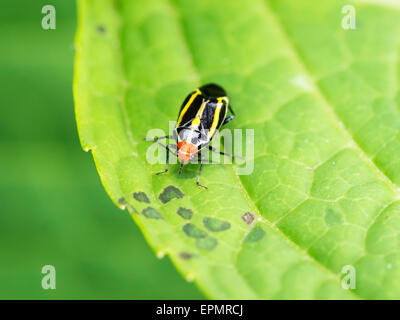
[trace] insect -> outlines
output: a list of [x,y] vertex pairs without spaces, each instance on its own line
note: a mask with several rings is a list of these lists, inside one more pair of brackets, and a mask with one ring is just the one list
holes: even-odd
[[[180,164],[180,168],[179,173],[181,173],[183,166],[189,162],[196,160],[201,162],[199,171],[196,182],[198,186],[205,189],[209,189],[199,183],[203,165],[208,161],[201,157],[201,151],[205,149],[227,156],[234,157],[233,155],[218,151],[209,144],[218,130],[224,125],[234,119],[235,115],[229,103],[229,100],[224,89],[218,85],[214,84],[207,84],[200,87],[188,95],[182,104],[178,117],[176,125],[173,132],[173,136],[167,136],[157,137],[146,140],[157,142],[162,139],[175,139],[176,145],[176,151],[170,149],[169,144],[165,145],[158,143],[167,149],[166,156],[166,169],[156,174],[168,173],[169,167],[169,152],[179,158]],[[231,115],[226,117],[229,108]]]

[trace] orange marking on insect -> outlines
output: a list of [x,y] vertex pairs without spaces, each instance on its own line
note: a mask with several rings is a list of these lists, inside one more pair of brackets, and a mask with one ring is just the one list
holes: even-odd
[[188,143],[185,141],[182,141],[178,142],[178,155],[179,159],[182,164],[186,164],[193,156],[195,154],[198,152],[198,148],[194,145],[192,143]]

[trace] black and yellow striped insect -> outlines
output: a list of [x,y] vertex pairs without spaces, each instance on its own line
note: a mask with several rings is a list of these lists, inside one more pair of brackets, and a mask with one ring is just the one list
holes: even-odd
[[[201,173],[203,166],[207,161],[201,157],[201,151],[206,148],[214,152],[227,156],[234,157],[233,155],[218,151],[209,144],[218,130],[224,125],[231,121],[235,116],[234,112],[229,104],[229,100],[224,89],[218,85],[214,84],[206,84],[192,92],[187,96],[182,105],[179,113],[176,125],[173,132],[173,136],[168,136],[158,137],[148,140],[157,142],[162,139],[175,139],[176,143],[176,151],[172,150],[168,145],[159,144],[167,149],[166,158],[166,169],[156,174],[159,174],[168,172],[169,166],[169,152],[179,158],[180,164],[180,169],[179,173],[181,173],[183,165],[194,161],[201,162],[201,164],[196,182],[198,186],[208,189],[199,183]],[[228,109],[232,115],[227,117]]]

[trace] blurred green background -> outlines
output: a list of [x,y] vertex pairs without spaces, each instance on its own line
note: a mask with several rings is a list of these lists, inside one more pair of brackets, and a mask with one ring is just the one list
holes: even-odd
[[[79,143],[74,116],[72,88],[74,48],[73,44],[76,26],[75,2],[71,0],[48,1],[34,0],[2,0],[0,15],[0,32],[2,41],[0,53],[0,77],[1,99],[0,136],[1,155],[0,160],[0,299],[199,299],[204,298],[193,284],[186,282],[174,268],[168,258],[157,259],[128,213],[115,207],[102,187],[91,155],[83,152]],[[41,268],[48,263],[56,268],[56,290],[44,290],[41,286]],[[56,30],[45,30],[41,29],[42,7],[47,4],[55,5],[56,11]]]

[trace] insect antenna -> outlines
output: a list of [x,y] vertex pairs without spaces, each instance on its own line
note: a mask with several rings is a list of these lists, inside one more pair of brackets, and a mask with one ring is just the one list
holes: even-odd
[[156,143],[163,147],[164,148],[175,156],[177,157],[178,156],[177,153],[170,149],[170,146],[174,146],[176,145],[168,144],[167,146],[157,141]]

